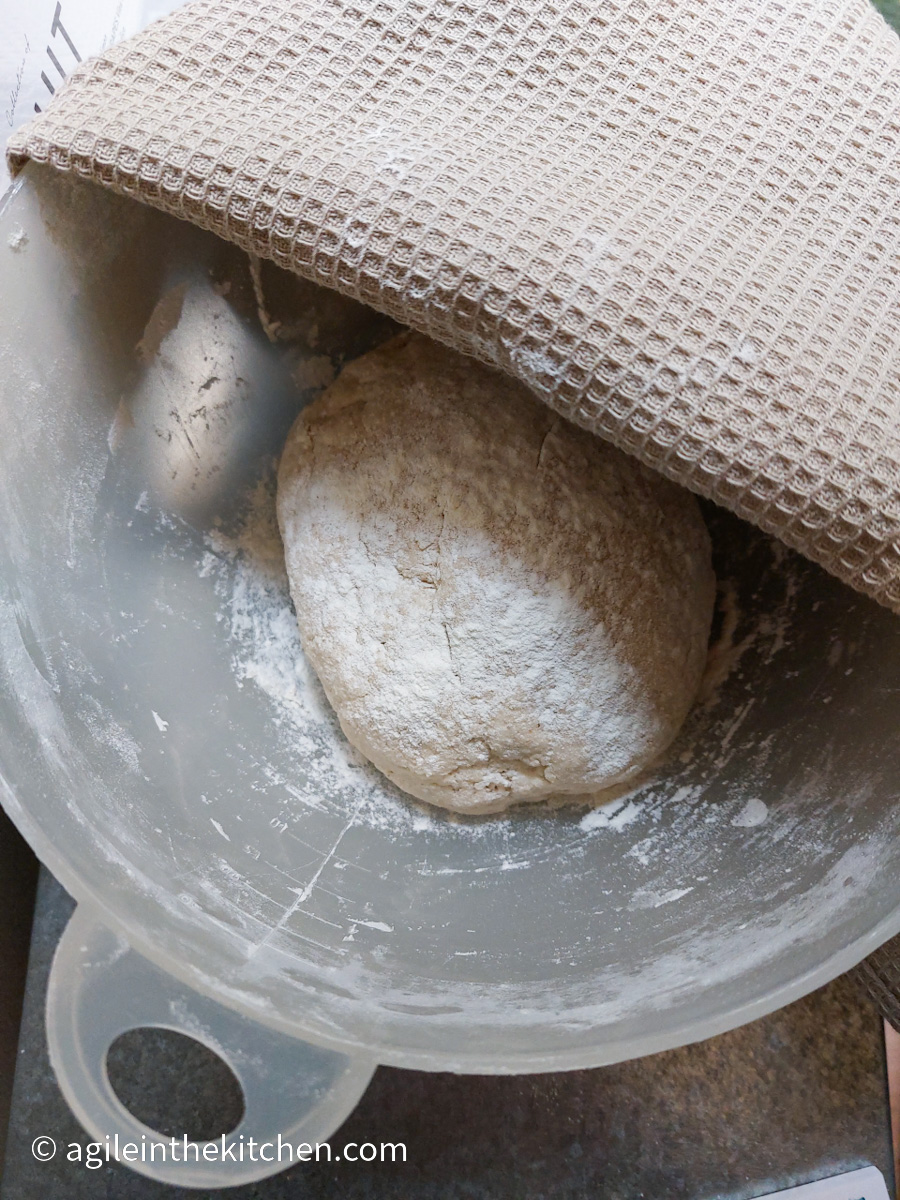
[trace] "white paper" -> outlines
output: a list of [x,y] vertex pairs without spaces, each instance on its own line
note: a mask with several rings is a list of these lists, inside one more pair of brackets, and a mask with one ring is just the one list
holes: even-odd
[[884,1178],[880,1171],[873,1166],[861,1170],[772,1194],[760,1200],[891,1200]]
[[[153,20],[180,6],[185,0],[3,0],[0,4],[0,94],[2,106],[3,149],[9,135],[48,103],[64,79],[78,63],[142,29]],[[0,168],[0,196],[7,190],[10,181],[4,158]]]

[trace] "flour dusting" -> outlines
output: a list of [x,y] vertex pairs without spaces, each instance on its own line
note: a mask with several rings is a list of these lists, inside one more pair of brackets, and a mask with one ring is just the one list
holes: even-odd
[[17,226],[12,229],[7,238],[7,244],[10,249],[17,253],[23,251],[28,242],[28,235],[22,227]]
[[600,829],[608,829],[616,831],[621,831],[638,819],[642,811],[642,805],[634,800],[626,801],[620,798],[591,811],[582,818],[579,824],[581,830],[587,832]]
[[653,890],[639,890],[632,898],[632,906],[636,909],[656,909],[675,902],[690,894],[695,889],[691,886],[670,889],[664,892],[660,892]]
[[764,824],[767,819],[769,810],[765,802],[757,798],[751,798],[731,823],[734,827],[745,828],[753,828]]
[[262,769],[269,782],[283,786],[298,802],[319,808],[324,798],[337,800],[355,814],[355,821],[383,828],[430,828],[434,822],[430,814],[406,799],[347,741],[304,653],[290,596],[275,508],[276,480],[273,464],[252,490],[241,522],[234,531],[215,530],[205,536],[207,548],[198,565],[199,576],[212,579],[221,605],[221,615],[232,649],[232,671],[239,686],[257,688],[270,702],[272,718],[293,755],[302,759],[305,778],[286,778],[269,764]]

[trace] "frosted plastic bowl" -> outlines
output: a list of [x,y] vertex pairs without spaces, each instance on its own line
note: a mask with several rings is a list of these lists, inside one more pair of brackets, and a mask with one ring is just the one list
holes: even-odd
[[[722,595],[711,686],[665,766],[638,792],[609,806],[456,821],[411,803],[346,748],[302,663],[276,549],[264,536],[272,505],[265,483],[291,420],[338,363],[388,334],[385,318],[268,268],[257,278],[292,329],[260,323],[246,255],[211,235],[73,179],[29,168],[0,212],[0,376],[0,789],[5,807],[37,852],[79,902],[56,961],[48,1017],[53,1060],[73,1109],[95,1134],[147,1132],[117,1102],[105,1077],[105,1050],[118,1031],[139,1024],[167,1024],[201,1038],[231,1061],[246,1090],[244,1129],[324,1139],[353,1107],[377,1062],[439,1071],[528,1072],[600,1065],[702,1039],[767,1013],[835,977],[900,930],[900,738],[900,622],[739,522],[710,509]],[[195,1170],[141,1166],[161,1179],[207,1186],[241,1182],[274,1168],[199,1164]]]

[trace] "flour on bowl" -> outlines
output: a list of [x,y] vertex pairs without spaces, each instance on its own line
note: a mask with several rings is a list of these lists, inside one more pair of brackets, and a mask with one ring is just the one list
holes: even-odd
[[272,719],[303,758],[305,784],[282,777],[281,768],[265,763],[262,770],[270,782],[281,784],[295,799],[318,808],[326,798],[339,798],[357,822],[385,828],[428,828],[435,820],[424,809],[402,796],[345,738],[315,674],[304,655],[291,600],[275,508],[276,474],[272,463],[251,491],[239,523],[228,531],[219,527],[206,535],[206,550],[197,564],[200,577],[211,578],[220,601],[219,617],[232,647],[232,670],[239,687],[252,686],[264,694],[271,706]]

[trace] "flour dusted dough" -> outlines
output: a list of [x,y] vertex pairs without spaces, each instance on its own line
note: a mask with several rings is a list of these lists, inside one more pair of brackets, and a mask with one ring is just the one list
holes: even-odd
[[671,743],[695,697],[705,662],[714,593],[708,534],[694,498],[600,440],[557,417],[515,381],[418,335],[404,334],[348,365],[323,395],[300,415],[289,436],[279,471],[278,514],[302,642],[349,740],[402,789],[432,804],[469,813],[497,812],[516,802],[593,792],[633,777]]

